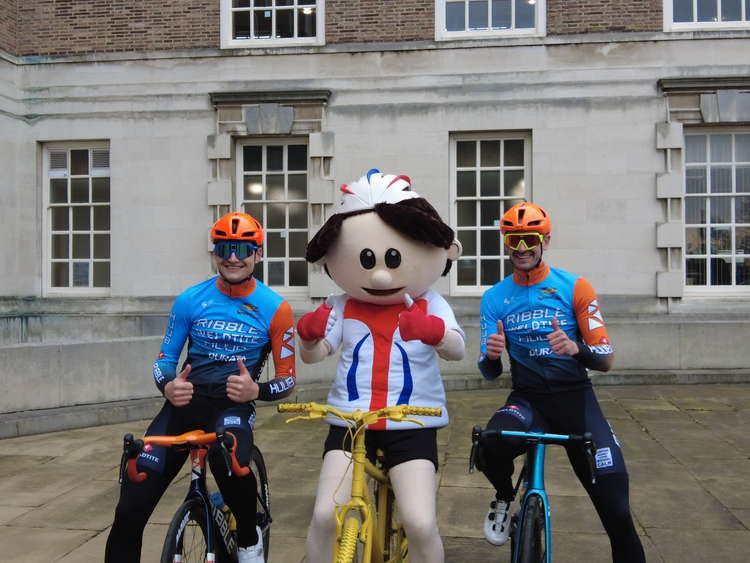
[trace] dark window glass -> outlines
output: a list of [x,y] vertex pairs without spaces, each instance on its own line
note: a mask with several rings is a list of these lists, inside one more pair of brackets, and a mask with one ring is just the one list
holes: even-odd
[[307,263],[304,261],[296,261],[289,261],[289,286],[306,286],[308,282],[307,273]]
[[272,14],[271,10],[256,10],[254,13],[254,26],[255,24],[254,34],[255,38],[271,38],[272,34]]
[[288,170],[307,170],[307,145],[288,145]]
[[76,203],[89,203],[89,178],[73,178],[71,181],[71,202]]
[[71,158],[71,175],[89,175],[88,155],[89,151],[86,149],[81,150],[70,150]]
[[482,197],[496,196],[500,196],[500,176],[499,171],[482,171],[480,174],[480,193]]
[[707,282],[706,277],[706,260],[701,258],[690,258],[686,260],[686,285],[701,285],[705,286]]
[[64,231],[69,229],[69,207],[56,207],[51,209],[51,227],[53,231]]
[[[100,231],[101,230],[110,230],[110,206],[97,206],[93,208],[94,222],[94,230]],[[88,208],[85,210],[88,211]]]
[[446,31],[465,31],[465,2],[446,2]]
[[55,262],[51,264],[51,285],[54,287],[69,287],[69,266],[68,262]]
[[683,22],[693,22],[693,0],[673,0],[673,21],[678,23]]
[[90,212],[91,208],[87,206],[85,207],[72,207],[73,221],[73,230],[90,230]]
[[523,166],[524,162],[524,140],[508,140],[504,142],[504,148],[505,152],[504,157],[504,166]]
[[250,18],[251,12],[247,11],[233,12],[233,39],[251,39],[250,22]]
[[528,0],[516,0],[516,13],[515,17],[516,19],[515,26],[517,29],[530,28],[535,28],[535,4],[528,3]]
[[298,37],[316,37],[316,12],[315,8],[302,8],[297,11],[298,17],[298,29],[297,31]]
[[482,167],[495,167],[500,165],[500,141],[481,141],[480,146],[480,162]]
[[90,234],[73,234],[73,258],[84,259],[90,258]]
[[93,265],[93,287],[110,287],[110,262],[95,262]]
[[469,29],[476,30],[488,29],[488,0],[469,0]]
[[67,184],[67,179],[50,179],[50,203],[68,203]]
[[702,22],[708,22],[717,21],[717,4],[716,0],[697,0],[697,21]]
[[289,199],[307,199],[307,174],[289,174],[287,178],[288,180],[288,195]]
[[500,245],[501,235],[499,230],[481,230],[481,255],[488,256],[500,255]]
[[267,222],[266,227],[270,229],[282,229],[286,228],[286,219],[285,215],[286,205],[283,203],[269,203],[267,206]]
[[266,165],[268,170],[283,170],[283,146],[267,146],[267,161]]
[[732,265],[730,257],[710,258],[711,270],[711,286],[718,286],[731,285],[732,271]]
[[493,285],[500,280],[500,259],[492,259],[490,260],[481,260],[480,281],[480,285]]
[[476,285],[477,281],[477,261],[473,259],[466,260],[464,259],[459,259],[457,265],[457,275],[458,285]]
[[268,262],[268,284],[272,286],[284,286],[284,262]]
[[294,37],[294,10],[290,9],[276,10],[276,38],[289,38]]
[[721,5],[721,13],[722,11],[721,20],[724,21],[741,21],[741,0],[722,0]]
[[106,177],[98,177],[96,178],[92,178],[92,202],[110,202],[110,178]]
[[457,193],[458,197],[476,197],[476,173],[473,171],[459,171],[457,174]]
[[492,29],[510,29],[512,26],[512,0],[492,0]]
[[51,254],[51,258],[56,259],[67,259],[69,256],[69,238],[67,234],[63,235],[52,235]]
[[465,142],[457,142],[457,167],[476,167],[476,141],[467,141]]
[[247,172],[251,171],[254,172],[262,171],[262,146],[243,146],[243,170]]
[[285,242],[280,233],[278,232],[267,233],[265,245],[266,252],[265,253],[267,257],[275,257],[277,258],[286,256]]
[[458,239],[462,246],[462,254],[466,256],[472,256],[476,255],[477,246],[476,239],[476,231],[472,230],[459,230],[457,235]]
[[504,195],[514,197],[523,197],[525,189],[524,180],[524,170],[506,170],[504,173]]

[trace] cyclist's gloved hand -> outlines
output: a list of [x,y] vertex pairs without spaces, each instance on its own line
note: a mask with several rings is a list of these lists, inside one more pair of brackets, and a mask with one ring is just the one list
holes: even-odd
[[579,353],[579,348],[577,344],[569,338],[565,332],[560,328],[556,316],[551,320],[551,324],[553,331],[547,335],[547,339],[552,350],[555,354],[561,355],[572,356]]
[[166,399],[176,407],[181,407],[187,405],[192,398],[193,392],[193,385],[187,379],[191,371],[191,365],[187,364],[179,374],[172,380],[167,383],[164,388],[164,395]]
[[405,293],[404,298],[407,309],[399,314],[398,321],[401,338],[406,341],[415,340],[420,340],[424,343],[431,346],[435,346],[442,340],[445,335],[445,324],[442,319],[433,315],[428,315],[415,305],[411,297]]
[[227,395],[230,400],[237,403],[245,403],[258,398],[259,392],[259,386],[252,378],[243,361],[238,359],[237,362],[240,374],[228,376],[226,385]]
[[486,342],[487,356],[490,360],[497,360],[501,355],[505,348],[505,342],[504,329],[502,321],[498,319],[497,324],[497,333],[489,335]]
[[323,304],[314,311],[303,315],[298,322],[297,327],[297,332],[301,339],[307,341],[315,341],[323,339],[333,326],[336,320],[336,316],[333,310],[330,295]]

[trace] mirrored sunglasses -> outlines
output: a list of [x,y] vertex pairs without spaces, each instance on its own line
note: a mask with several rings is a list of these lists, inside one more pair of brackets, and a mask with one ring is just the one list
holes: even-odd
[[503,236],[504,244],[513,250],[518,250],[523,242],[526,249],[531,250],[535,248],[542,243],[544,239],[544,235],[534,232],[528,233],[508,233]]
[[232,241],[220,240],[214,244],[214,254],[223,259],[229,259],[233,253],[235,254],[238,259],[243,260],[253,255],[257,251],[259,247],[249,242],[241,241]]

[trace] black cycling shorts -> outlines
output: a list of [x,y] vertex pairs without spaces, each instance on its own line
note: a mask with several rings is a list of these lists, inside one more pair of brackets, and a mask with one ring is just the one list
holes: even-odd
[[[438,468],[437,445],[437,428],[421,428],[419,429],[393,430],[367,430],[365,437],[365,444],[368,459],[374,463],[376,451],[380,448],[384,453],[383,464],[388,469],[405,462],[417,459],[424,459],[433,463],[436,472]],[[325,442],[323,455],[332,450],[338,450],[351,451],[351,439],[345,427],[331,425]]]

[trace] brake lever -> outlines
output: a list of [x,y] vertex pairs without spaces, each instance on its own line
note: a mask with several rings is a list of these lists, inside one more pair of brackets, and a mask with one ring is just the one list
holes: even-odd
[[221,450],[222,456],[223,461],[224,461],[228,476],[231,477],[232,473],[231,468],[231,455],[229,451],[225,442],[228,438],[230,440],[233,438],[231,436],[226,434],[224,428],[220,426],[216,429],[217,439],[217,444]]
[[476,458],[478,450],[479,442],[479,438],[481,431],[481,426],[475,425],[472,429],[472,445],[469,458],[469,467],[468,472],[472,474],[475,470],[476,464]]
[[584,448],[589,468],[591,479],[591,483],[593,486],[596,482],[595,452],[596,450],[595,445],[592,438],[591,433],[588,432],[584,434]]

